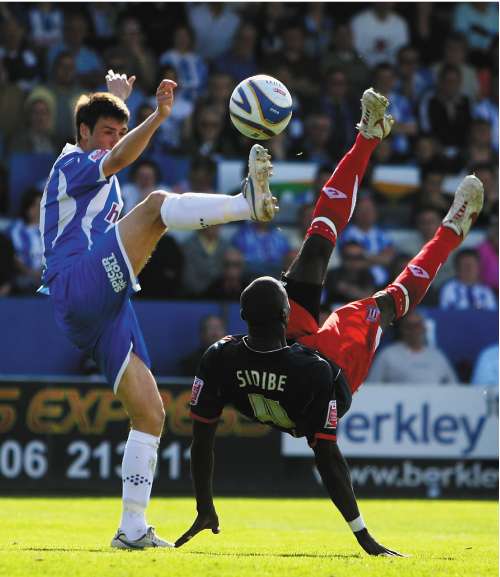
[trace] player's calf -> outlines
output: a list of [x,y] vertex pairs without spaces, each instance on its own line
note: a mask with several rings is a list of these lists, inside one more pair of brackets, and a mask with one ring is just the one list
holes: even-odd
[[386,296],[389,295],[392,299],[394,307],[394,312],[391,316],[390,310],[386,313],[389,323],[402,317],[412,310],[421,302],[440,268],[447,259],[450,253],[459,246],[469,232],[471,227],[482,209],[484,193],[481,181],[472,174],[464,178],[455,193],[454,202],[435,235],[408,264],[394,282],[374,296],[387,311]]
[[359,132],[354,145],[341,160],[331,177],[322,188],[306,238],[313,235],[322,236],[334,246],[338,237],[349,221],[355,208],[357,192],[366,170],[371,154],[382,138],[386,137],[390,132],[393,121],[391,116],[385,114],[389,101],[382,95],[370,88],[364,92],[361,101],[362,114],[361,119],[357,126]]

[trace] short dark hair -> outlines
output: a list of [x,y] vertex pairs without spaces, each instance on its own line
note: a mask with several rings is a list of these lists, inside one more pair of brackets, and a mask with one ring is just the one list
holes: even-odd
[[133,164],[133,165],[130,171],[129,181],[133,181],[141,168],[145,166],[152,168],[155,174],[155,180],[158,184],[162,177],[160,169],[158,165],[155,161],[147,159],[143,159]]
[[21,200],[19,212],[20,217],[26,222],[27,220],[28,212],[36,198],[42,199],[42,192],[38,188],[34,187],[30,187],[24,191]]
[[106,117],[114,119],[123,122],[128,122],[130,115],[129,111],[125,103],[118,97],[110,93],[99,92],[88,95],[83,95],[78,99],[75,108],[76,143],[80,141],[80,124],[85,123],[92,132],[99,118]]
[[282,284],[272,277],[267,276],[257,278],[245,288],[240,297],[241,317],[250,327],[264,328],[277,325],[283,320],[282,312],[284,310],[287,297],[286,292]]
[[457,267],[460,261],[464,258],[468,257],[472,257],[479,261],[479,254],[476,249],[471,248],[467,248],[461,250],[455,254],[454,259],[454,264],[455,268]]

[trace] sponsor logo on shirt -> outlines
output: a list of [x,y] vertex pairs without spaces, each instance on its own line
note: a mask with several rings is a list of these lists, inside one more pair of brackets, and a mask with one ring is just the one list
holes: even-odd
[[326,420],[324,428],[331,429],[337,429],[337,409],[336,400],[330,400]]
[[413,275],[415,277],[428,279],[430,278],[428,273],[424,269],[417,265],[409,264],[408,267]]
[[333,199],[344,199],[348,196],[344,193],[335,188],[331,187],[325,187],[324,186],[323,191],[328,198]]
[[113,202],[111,207],[106,216],[104,220],[112,224],[114,224],[118,219],[120,212],[120,208],[118,203],[114,202]]
[[120,266],[114,253],[112,252],[110,256],[102,259],[102,264],[107,274],[109,280],[114,291],[118,293],[127,287],[127,283],[121,270]]
[[190,403],[191,406],[197,405],[202,388],[203,388],[204,382],[203,380],[197,377],[195,377],[193,382],[192,389],[192,393]]
[[97,149],[90,153],[88,157],[92,162],[96,162],[102,158],[106,155],[108,151],[106,150],[101,149]]

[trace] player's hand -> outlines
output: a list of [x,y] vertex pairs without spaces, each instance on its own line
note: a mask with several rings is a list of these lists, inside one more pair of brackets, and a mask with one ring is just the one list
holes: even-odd
[[380,544],[371,536],[366,528],[361,530],[354,533],[360,545],[369,555],[380,556],[394,556],[405,557],[405,555],[395,551],[389,549]]
[[216,535],[220,532],[218,517],[214,509],[211,513],[199,513],[195,521],[188,531],[187,531],[180,537],[176,540],[175,545],[176,548],[180,547],[201,531],[209,529]]
[[128,78],[125,74],[118,74],[110,69],[106,76],[106,81],[108,92],[120,98],[124,101],[129,97],[132,91],[136,76],[132,76]]
[[164,119],[168,118],[171,113],[174,100],[174,90],[177,86],[177,82],[167,79],[163,79],[158,87],[156,92],[157,108],[159,115]]

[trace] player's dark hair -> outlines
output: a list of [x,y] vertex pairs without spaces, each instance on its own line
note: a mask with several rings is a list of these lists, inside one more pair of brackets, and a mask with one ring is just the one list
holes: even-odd
[[241,317],[248,325],[250,332],[264,332],[284,322],[284,313],[287,308],[287,297],[286,292],[282,284],[272,277],[267,276],[257,278],[245,288],[240,297]]
[[80,126],[82,123],[88,126],[92,133],[99,118],[112,118],[120,122],[128,122],[130,115],[129,111],[125,103],[118,97],[109,93],[98,92],[88,95],[82,95],[78,100],[75,107],[76,142],[80,142]]

